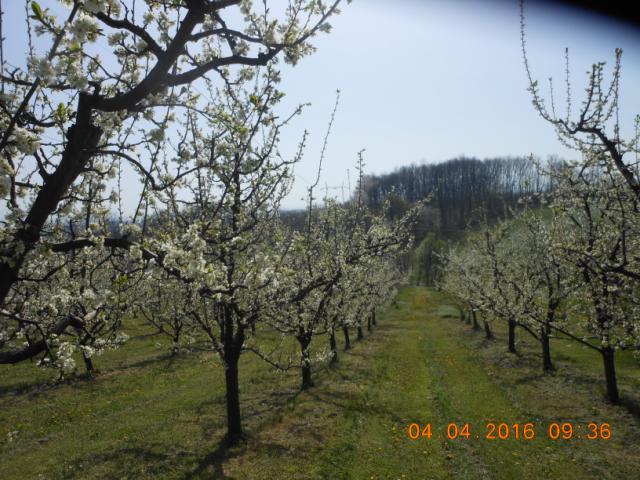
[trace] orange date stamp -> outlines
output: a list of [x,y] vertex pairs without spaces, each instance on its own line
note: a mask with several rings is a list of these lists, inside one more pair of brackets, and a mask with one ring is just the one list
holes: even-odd
[[429,440],[435,435],[451,440],[485,439],[490,441],[509,440],[515,440],[530,441],[541,436],[553,440],[585,439],[590,440],[609,440],[612,436],[612,430],[610,424],[605,422],[590,422],[586,423],[572,422],[552,422],[547,425],[536,424],[532,422],[518,422],[514,423],[502,422],[487,422],[480,428],[463,422],[459,423],[448,423],[443,429],[432,428],[432,424],[428,422],[423,423],[413,422],[408,425],[406,430],[408,438],[413,441],[423,440]]

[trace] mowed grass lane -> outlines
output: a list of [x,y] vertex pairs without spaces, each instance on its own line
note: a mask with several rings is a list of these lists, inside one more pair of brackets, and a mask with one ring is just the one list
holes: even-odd
[[[520,341],[521,356],[508,355],[500,328],[495,342],[484,342],[482,335],[457,320],[457,311],[444,295],[425,288],[403,288],[395,305],[378,314],[379,325],[349,352],[341,352],[337,366],[317,368],[313,375],[317,385],[308,392],[299,392],[298,370],[278,374],[257,358],[245,354],[241,366],[241,400],[248,440],[230,451],[220,446],[224,430],[224,374],[209,353],[194,353],[169,360],[156,345],[158,337],[139,336],[123,349],[97,359],[102,371],[95,380],[40,387],[33,384],[33,366],[1,367],[0,373],[0,479],[49,478],[169,478],[297,479],[594,478],[633,478],[640,466],[638,422],[623,407],[607,406],[595,384],[575,380],[597,372],[583,373],[564,351],[562,361],[570,367],[568,377],[540,374],[533,346]],[[610,440],[549,440],[542,428],[552,421],[587,421],[609,421],[614,434]],[[538,426],[535,441],[484,439],[485,426],[488,421],[515,423],[534,422]],[[432,439],[409,440],[406,427],[412,422],[432,423]],[[470,424],[471,438],[450,440],[446,437],[447,423]],[[319,337],[315,347],[324,347],[327,339]]]

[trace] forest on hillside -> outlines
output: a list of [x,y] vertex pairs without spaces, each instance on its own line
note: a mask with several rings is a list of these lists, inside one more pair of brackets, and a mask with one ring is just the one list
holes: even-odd
[[[528,157],[513,157],[486,159],[467,158],[463,157],[433,164],[412,165],[400,168],[389,174],[367,176],[364,185],[366,202],[373,210],[380,210],[386,198],[392,197],[391,216],[399,216],[409,205],[428,198],[434,217],[431,229],[453,236],[468,227],[472,216],[480,205],[484,208],[487,216],[491,219],[502,217],[521,199],[532,194],[549,192],[553,186],[552,180],[538,169],[534,160]],[[561,160],[554,158],[547,160],[548,165],[560,164]]]

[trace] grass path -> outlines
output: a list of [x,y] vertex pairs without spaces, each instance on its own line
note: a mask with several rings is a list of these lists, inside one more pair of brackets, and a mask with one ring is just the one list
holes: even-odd
[[[597,362],[583,361],[584,351],[553,346],[559,373],[545,376],[540,372],[537,347],[519,333],[518,356],[507,354],[503,330],[497,328],[495,341],[488,342],[457,319],[458,313],[442,294],[423,288],[402,289],[396,305],[379,314],[379,325],[349,352],[341,352],[337,368],[322,367],[313,373],[317,385],[308,392],[299,392],[297,370],[280,375],[252,356],[244,356],[241,366],[241,399],[248,439],[243,445],[227,451],[219,446],[224,430],[224,397],[222,372],[205,352],[168,360],[155,345],[157,338],[141,337],[124,350],[99,359],[103,372],[94,380],[49,387],[24,386],[33,371],[29,365],[0,368],[0,479],[76,478],[89,479],[203,478],[256,479],[515,479],[553,478],[572,479],[635,479],[640,468],[640,423],[625,408],[608,405],[602,399]],[[549,440],[545,430],[552,420],[586,426],[590,421],[610,422],[614,436],[608,440]],[[486,422],[536,423],[535,440],[492,440],[484,439]],[[622,394],[631,399],[640,389],[638,366],[623,358],[621,372]],[[412,422],[432,423],[432,439],[409,440],[406,427]],[[448,423],[469,424],[471,438],[450,440],[445,435]]]

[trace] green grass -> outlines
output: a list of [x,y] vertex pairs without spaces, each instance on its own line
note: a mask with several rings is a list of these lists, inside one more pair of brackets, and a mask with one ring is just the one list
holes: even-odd
[[[556,478],[634,478],[640,469],[640,422],[626,408],[639,402],[640,370],[634,358],[623,356],[618,363],[621,392],[628,406],[611,406],[604,401],[600,358],[596,354],[566,341],[554,340],[551,351],[559,371],[549,376],[541,372],[539,347],[518,330],[518,355],[507,354],[503,325],[495,324],[497,340],[489,342],[458,319],[458,311],[443,294],[424,288],[403,288],[395,305],[378,314],[379,325],[349,352],[341,352],[337,367],[320,366],[314,370],[315,388],[300,393],[298,370],[278,374],[249,353],[241,359],[241,398],[247,441],[229,451],[220,446],[225,429],[223,371],[211,353],[199,352],[167,358],[166,342],[160,336],[145,336],[143,327],[129,332],[134,338],[123,348],[95,359],[100,372],[94,380],[78,379],[58,385],[47,384],[48,375],[29,364],[0,368],[0,479],[60,478],[107,479],[131,478],[335,479]],[[614,436],[609,440],[548,440],[545,431],[550,421],[569,421],[581,426],[591,421],[610,422]],[[489,422],[535,422],[537,434],[535,441],[484,439],[485,425]],[[406,431],[409,422],[432,423],[432,439],[409,440]],[[448,440],[445,427],[451,422],[470,424],[471,438]],[[326,337],[315,340],[324,346]],[[17,432],[10,442],[8,432]]]

